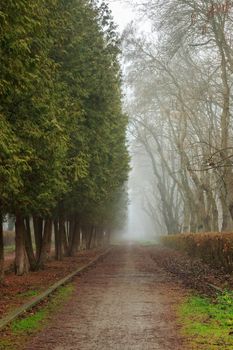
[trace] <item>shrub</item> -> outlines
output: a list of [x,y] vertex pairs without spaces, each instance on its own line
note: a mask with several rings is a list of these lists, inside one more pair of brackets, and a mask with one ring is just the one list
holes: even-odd
[[210,265],[215,268],[220,268],[227,272],[233,272],[233,233],[218,233],[210,232],[208,233],[191,233],[174,235],[164,236],[161,237],[161,241],[165,246],[185,252],[190,256],[193,257],[202,259],[204,262]]

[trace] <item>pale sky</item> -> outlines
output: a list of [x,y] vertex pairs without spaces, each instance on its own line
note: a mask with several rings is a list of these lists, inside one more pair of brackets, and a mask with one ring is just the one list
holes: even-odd
[[115,22],[119,27],[120,32],[122,32],[128,23],[130,23],[134,18],[135,20],[135,14],[133,11],[132,7],[131,7],[124,2],[124,0],[110,0],[109,2],[108,0],[109,7],[112,11],[112,12],[114,19]]

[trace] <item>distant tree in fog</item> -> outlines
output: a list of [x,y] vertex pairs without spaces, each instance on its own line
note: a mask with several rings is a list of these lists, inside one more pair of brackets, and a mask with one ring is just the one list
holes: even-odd
[[145,1],[139,8],[151,21],[153,30],[152,34],[144,36],[138,32],[134,26],[128,27],[124,34],[124,52],[127,65],[127,83],[131,89],[131,94],[128,100],[128,107],[136,138],[143,146],[152,164],[155,178],[150,180],[156,184],[156,190],[160,197],[160,208],[153,205],[154,210],[160,209],[168,233],[184,231],[232,230],[233,198],[232,149],[233,145],[232,114],[232,72],[233,52],[231,47],[232,37],[232,8],[225,3],[221,6],[222,2],[182,0],[159,1]]

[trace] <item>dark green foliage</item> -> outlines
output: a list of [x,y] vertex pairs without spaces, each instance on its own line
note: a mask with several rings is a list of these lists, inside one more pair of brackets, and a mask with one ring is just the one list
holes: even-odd
[[[102,232],[119,224],[119,220],[115,220],[115,215],[124,215],[121,207],[119,211],[117,203],[124,190],[124,184],[127,179],[129,158],[126,143],[127,118],[121,111],[120,71],[118,61],[119,43],[110,12],[106,4],[87,0],[43,0],[30,2],[23,0],[11,0],[0,3],[0,148],[0,203],[2,212],[25,217],[35,216],[45,219],[49,217],[58,221],[57,231],[66,246],[67,235],[64,229],[64,222],[78,219],[79,224],[100,227]],[[24,238],[21,231],[21,245]],[[43,233],[38,231],[41,238]]]

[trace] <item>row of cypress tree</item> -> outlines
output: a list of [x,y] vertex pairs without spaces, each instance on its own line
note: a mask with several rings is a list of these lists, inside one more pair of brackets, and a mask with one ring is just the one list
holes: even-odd
[[[126,142],[127,117],[122,113],[121,104],[120,73],[118,60],[119,50],[119,40],[107,5],[96,0],[9,0],[0,2],[0,202],[1,218],[7,213],[15,216],[16,240],[16,253],[15,268],[18,275],[25,273],[28,269],[35,270],[44,266],[53,230],[55,235],[55,251],[57,259],[62,259],[62,255],[74,255],[77,251],[81,233],[88,249],[92,243],[101,243],[124,217],[125,192],[124,185],[127,178],[129,160]],[[0,264],[1,276],[3,269],[3,233],[0,229]]]

